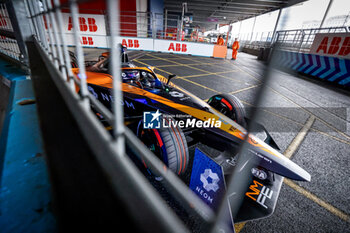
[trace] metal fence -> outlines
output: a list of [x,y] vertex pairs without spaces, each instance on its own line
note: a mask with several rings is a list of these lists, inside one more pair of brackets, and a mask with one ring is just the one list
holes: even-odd
[[277,43],[285,50],[303,52],[308,52],[310,49],[316,34],[321,33],[335,33],[348,32],[347,27],[329,27],[327,28],[318,28],[308,29],[288,30],[278,31],[273,41]]
[[280,48],[284,50],[302,52],[308,52],[310,49],[316,34],[321,33],[337,33],[348,32],[348,27],[328,27],[326,28],[298,29],[294,30],[283,30],[277,31],[275,35],[273,35],[273,32],[262,32],[250,33],[244,34],[240,36],[241,46],[242,48],[246,48],[255,49],[272,47],[274,43],[278,43]]
[[243,47],[252,49],[256,49],[270,47],[272,40],[273,32],[271,31],[269,32],[262,32],[250,33],[242,34],[240,37],[240,41],[242,49]]
[[[111,62],[113,81],[113,93],[115,101],[113,103],[112,112],[102,105],[88,90],[86,80],[85,66],[83,49],[80,42],[80,34],[79,30],[74,30],[75,52],[79,69],[78,79],[72,74],[69,53],[63,30],[61,7],[59,0],[53,0],[53,6],[51,0],[27,0],[26,2],[33,27],[34,41],[40,48],[40,53],[44,55],[48,62],[51,62],[57,71],[57,77],[52,77],[61,89],[66,94],[65,98],[80,128],[86,136],[94,151],[97,160],[104,171],[108,176],[116,194],[123,199],[129,211],[140,225],[150,225],[144,221],[151,218],[153,227],[162,232],[190,232],[179,218],[165,203],[157,192],[140,172],[137,167],[125,154],[125,142],[137,156],[145,162],[155,175],[163,177],[162,183],[187,212],[196,217],[201,224],[208,226],[208,231],[214,229],[216,232],[222,221],[215,221],[216,217],[212,210],[201,201],[170,169],[164,170],[165,165],[156,157],[152,153],[124,124],[123,107],[121,103],[123,98],[121,90],[120,52],[116,42],[118,36],[123,33],[123,29],[119,28],[118,15],[118,1],[111,0],[107,1],[108,11],[109,43],[111,47]],[[79,22],[78,5],[76,1],[69,1],[69,8],[72,18],[73,28],[79,28]],[[93,105],[113,127],[113,136],[108,132],[89,107]],[[142,199],[142,210],[133,203],[140,203]],[[76,93],[76,86],[80,86],[80,92]],[[50,26],[45,29],[45,23]],[[119,176],[123,176],[122,181]]]
[[19,61],[23,58],[23,56],[21,52],[17,43],[17,41],[14,36],[14,33],[12,25],[7,8],[5,3],[0,3],[0,30],[1,34],[0,39],[0,53]]

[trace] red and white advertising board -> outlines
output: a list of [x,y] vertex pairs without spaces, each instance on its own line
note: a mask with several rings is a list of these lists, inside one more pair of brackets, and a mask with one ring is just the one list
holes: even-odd
[[350,33],[318,33],[320,34],[316,34],[315,38],[311,47],[310,52],[311,54],[315,54],[324,56],[328,56],[341,58],[350,59]]
[[[170,53],[187,54],[210,57],[213,56],[214,46],[213,44],[209,44],[190,42],[186,42],[170,40],[164,40],[149,38],[127,37],[122,36],[117,38],[117,43],[124,45],[131,50],[137,50],[156,51]],[[82,46],[89,47],[108,48],[109,46],[108,37],[106,31],[105,16],[100,14],[79,14],[79,22],[80,42]],[[72,19],[70,13],[63,13],[63,26],[67,45],[73,46],[75,45],[74,36],[74,30]]]
[[[86,47],[90,47],[107,48],[108,46],[107,40],[108,38],[104,35],[96,35],[80,34],[80,42],[82,46]],[[74,35],[75,34],[65,34],[66,41],[67,45],[71,46],[75,46]]]
[[129,37],[118,37],[117,39],[117,43],[120,43],[128,48],[128,49],[133,50],[142,50],[153,51],[153,39],[151,38],[147,38]]
[[[108,46],[106,34],[105,19],[105,15],[95,14],[79,14],[79,24],[80,42],[82,46],[87,47],[94,47],[107,48]],[[72,18],[70,13],[62,13],[63,19],[63,31],[65,35],[66,44],[70,46],[75,46],[74,35],[74,30]],[[53,39],[54,37],[52,34],[51,36]],[[46,21],[45,23],[47,28]]]
[[[86,14],[79,14],[79,30],[81,34],[90,35],[106,35],[105,17],[104,15]],[[72,18],[70,13],[62,13],[63,17],[64,33],[74,33]]]
[[189,54],[194,55],[211,57],[213,54],[214,45],[208,44],[189,42],[182,42],[178,41],[166,40],[154,39],[154,51],[183,54]]

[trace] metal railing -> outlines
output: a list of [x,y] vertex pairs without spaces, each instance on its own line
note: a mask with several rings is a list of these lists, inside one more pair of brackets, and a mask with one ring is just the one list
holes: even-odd
[[256,49],[268,47],[270,46],[272,42],[272,38],[273,32],[271,31],[269,32],[257,32],[252,34],[250,33],[242,34],[240,37],[240,43],[242,48],[245,47],[245,48]]
[[279,44],[280,45],[282,49],[292,51],[304,52],[308,52],[310,49],[316,34],[321,33],[333,33],[348,32],[346,27],[330,27],[326,28],[317,28],[307,29],[289,30],[277,31],[276,35],[274,39],[274,42]]
[[244,34],[240,36],[241,46],[243,48],[257,49],[262,48],[267,48],[272,47],[274,43],[278,43],[280,49],[291,51],[308,52],[310,49],[316,34],[319,33],[335,33],[348,32],[347,27],[329,27],[325,28],[300,29],[292,30],[283,30],[277,31],[273,37],[273,32],[264,32],[250,33]]
[[20,62],[23,57],[23,56],[20,50],[13,32],[13,28],[9,15],[7,8],[5,3],[0,3],[0,53],[16,60]]
[[[189,231],[179,218],[165,203],[157,192],[140,172],[137,167],[125,153],[125,142],[129,145],[134,153],[147,164],[154,174],[163,177],[162,183],[187,212],[194,216],[203,224],[214,226],[215,218],[213,211],[207,206],[169,169],[164,170],[165,165],[124,125],[123,107],[121,104],[123,97],[121,89],[120,52],[116,43],[116,39],[122,31],[119,27],[118,16],[118,1],[111,0],[107,1],[108,11],[109,43],[111,47],[111,58],[113,82],[113,94],[115,99],[112,113],[89,92],[87,86],[83,50],[80,40],[80,30],[74,30],[75,49],[79,70],[78,78],[72,74],[70,59],[63,31],[61,7],[58,0],[54,0],[52,5],[50,0],[37,1],[27,0],[26,3],[28,7],[31,22],[33,25],[34,41],[39,47],[45,59],[53,65],[57,74],[53,79],[60,89],[72,113],[76,117],[77,123],[89,142],[101,167],[108,176],[117,196],[123,200],[131,213],[140,225],[150,225],[143,220],[152,217],[154,227],[169,232],[185,232]],[[69,1],[69,8],[72,18],[72,22],[74,29],[79,27],[78,5],[76,1]],[[89,106],[94,106],[113,127],[113,136],[107,131]],[[143,211],[133,204],[141,201],[143,205]],[[76,86],[80,86],[80,92],[76,93]],[[45,23],[50,26],[45,29]],[[125,177],[122,181],[119,176]],[[44,4],[39,6],[39,2]],[[147,215],[147,218],[142,218]]]

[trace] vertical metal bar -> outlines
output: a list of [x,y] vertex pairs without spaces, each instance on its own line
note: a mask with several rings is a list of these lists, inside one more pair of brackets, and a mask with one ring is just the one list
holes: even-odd
[[[168,39],[166,37],[167,31],[167,27],[168,15],[168,11],[169,10],[165,9],[165,16],[164,29],[164,33],[163,38],[166,39]],[[344,23],[345,25],[345,22]]]
[[152,38],[155,39],[156,37],[156,15],[154,12],[152,15]]
[[52,33],[53,35],[53,30],[51,30],[52,24],[51,19],[48,12],[48,8],[45,0],[42,1],[43,4],[44,12],[47,12],[43,15],[43,19],[45,17],[46,22],[50,45],[51,46],[52,56],[53,62],[57,69],[58,67],[59,69],[59,64],[57,58],[57,50],[55,49],[59,48],[57,46],[58,41],[53,39]]
[[[24,0],[24,5],[26,13],[26,17],[28,21],[29,20],[30,31],[35,34],[36,32],[37,34],[37,32],[32,19],[31,18],[30,12],[27,0]],[[38,39],[40,42],[39,38]]]
[[59,35],[63,46],[63,52],[65,64],[66,71],[68,76],[68,80],[66,81],[69,81],[71,89],[74,90],[75,88],[74,80],[73,78],[73,74],[71,70],[71,66],[69,54],[67,46],[64,35],[63,28],[63,19],[62,14],[60,8],[60,4],[59,0],[54,0],[54,4],[56,16],[58,24]]
[[[33,10],[31,6],[28,1],[30,0],[25,0],[25,1],[27,8],[28,18],[29,16],[30,20],[32,23],[34,29],[33,31],[36,35],[39,42],[42,43],[41,38],[39,35],[39,29],[38,31],[36,20],[31,16],[34,15]],[[46,50],[45,46],[44,49]]]
[[178,41],[181,41],[182,39],[182,31],[184,18],[185,8],[185,3],[182,3],[182,12],[180,26],[178,34]]
[[303,42],[305,35],[305,34],[304,30],[301,30],[301,35],[300,44],[298,50],[299,53],[301,49],[302,48]]
[[325,12],[319,28],[322,28],[327,17],[330,9],[332,5],[333,1],[334,0],[329,0],[329,3]]
[[343,27],[347,28],[346,25],[347,22],[350,15],[350,11],[349,11],[345,19],[344,18],[344,22],[342,26]]
[[120,46],[117,42],[117,38],[119,35],[120,26],[119,23],[119,1],[113,0],[108,0],[107,5],[109,21],[110,29],[110,36],[111,60],[110,64],[112,77],[113,77],[113,92],[114,100],[113,104],[114,116],[114,132],[116,139],[116,149],[119,156],[125,156],[125,140],[124,135],[125,131],[124,126],[124,113],[123,106],[120,104],[123,103],[123,96],[121,90],[122,81],[121,78],[121,70],[120,63],[121,65],[120,57],[121,59],[120,50]]
[[39,13],[39,11],[38,2],[34,0],[28,0],[32,8],[33,12],[32,17],[34,17],[36,21],[37,25],[37,28],[39,33],[38,37],[39,35],[41,37],[41,41],[48,52],[49,54],[52,52],[50,47],[48,44],[47,38],[46,36],[44,24],[42,19],[41,16],[33,16]]
[[278,15],[275,23],[274,29],[272,35],[271,42],[275,41],[274,40],[275,34],[276,36],[276,31],[278,27],[280,19],[282,13],[282,9],[283,8],[279,9]]
[[256,17],[255,15],[253,25],[251,33],[250,42],[252,41],[254,29],[255,29]]
[[66,67],[63,65],[64,63],[62,52],[61,40],[60,39],[58,36],[58,30],[55,17],[54,18],[54,14],[52,10],[52,5],[51,0],[43,0],[44,3],[49,11],[49,16],[52,26],[54,37],[54,38],[56,42],[56,47],[58,55],[58,64],[59,68],[61,71],[64,78],[65,79],[67,79]]
[[78,6],[76,0],[72,0],[68,2],[70,3],[70,9],[72,17],[74,35],[75,47],[76,54],[78,62],[79,72],[78,76],[80,80],[80,92],[85,102],[85,107],[89,109],[89,101],[87,97],[88,93],[86,78],[85,64],[84,60],[84,56],[82,48],[80,41],[80,30],[79,19]]

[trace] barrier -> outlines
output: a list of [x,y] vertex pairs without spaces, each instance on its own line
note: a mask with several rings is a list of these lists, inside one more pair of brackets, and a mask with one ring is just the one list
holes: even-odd
[[191,42],[182,42],[170,40],[165,40],[155,39],[153,43],[154,45],[153,51],[170,53],[174,53],[191,55],[204,56],[209,57],[213,56],[214,49],[214,45],[212,44],[207,44]]
[[344,59],[350,59],[350,33],[320,33],[316,35],[312,45],[310,49],[310,53],[313,54],[328,56],[332,57],[336,57]]
[[[227,51],[227,47],[210,44],[191,42],[187,42],[170,40],[147,38],[131,37],[124,37],[120,36],[122,37],[117,37],[117,43],[120,43],[126,47],[131,50],[139,50],[159,52],[181,54],[199,56],[210,57],[214,57],[225,58]],[[108,39],[107,35],[100,35],[80,34],[80,42],[83,47],[105,48],[109,48]],[[68,46],[75,46],[74,38],[74,34],[68,33],[70,34],[65,34],[66,41]]]
[[[201,43],[195,42],[179,41],[160,39],[164,37],[159,35],[151,37],[135,37],[134,35],[137,31],[130,31],[130,33],[125,29],[117,39],[117,42],[122,44],[131,50],[140,50],[160,52],[182,54],[199,56],[210,57],[215,57],[226,58],[227,48],[226,46],[219,46],[212,44]],[[79,14],[79,22],[80,42],[83,47],[104,48],[110,48],[108,40],[108,36],[105,19],[106,16],[102,14]],[[63,23],[63,28],[62,28],[66,42],[68,46],[75,46],[74,35],[74,31],[71,13],[62,13]],[[50,25],[45,19],[45,28],[49,34],[48,26]],[[50,38],[54,38],[53,34]],[[51,25],[50,28],[52,30]]]
[[213,57],[222,58],[226,58],[227,52],[227,48],[226,46],[214,45],[213,52]]
[[286,68],[306,74],[341,85],[345,86],[350,87],[350,60],[341,58],[324,56],[312,54],[299,53],[287,51],[279,51],[280,58],[277,62],[277,65]]

